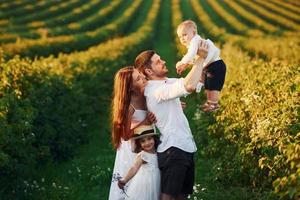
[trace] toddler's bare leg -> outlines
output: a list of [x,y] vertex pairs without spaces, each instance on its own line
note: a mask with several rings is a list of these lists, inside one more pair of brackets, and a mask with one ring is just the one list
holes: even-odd
[[210,101],[210,91],[209,90],[205,90],[206,95],[207,99],[207,101]]

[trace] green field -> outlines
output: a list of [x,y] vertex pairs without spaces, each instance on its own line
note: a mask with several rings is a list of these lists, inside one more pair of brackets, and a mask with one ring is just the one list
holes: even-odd
[[176,27],[182,20],[191,19],[197,23],[199,33],[202,37],[211,39],[221,50],[221,55],[227,66],[226,79],[220,102],[222,106],[218,111],[211,114],[202,113],[197,107],[207,99],[203,94],[193,94],[182,100],[188,103],[185,112],[190,124],[198,149],[196,156],[196,180],[193,194],[189,199],[218,200],[251,200],[300,199],[300,2],[289,0],[117,0],[112,1],[96,0],[41,1],[29,0],[0,0],[0,176],[0,199],[49,200],[73,199],[106,200],[108,196],[114,162],[115,152],[110,141],[110,108],[114,74],[120,68],[134,63],[134,59],[138,53],[146,49],[154,49],[166,61],[171,77],[179,77],[176,73],[175,64],[186,51],[176,37]]

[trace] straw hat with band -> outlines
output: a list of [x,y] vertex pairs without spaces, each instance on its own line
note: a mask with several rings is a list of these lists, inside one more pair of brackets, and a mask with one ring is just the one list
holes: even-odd
[[148,136],[158,135],[158,133],[156,131],[155,127],[151,125],[141,125],[134,129],[134,133],[132,139],[137,139],[142,138]]

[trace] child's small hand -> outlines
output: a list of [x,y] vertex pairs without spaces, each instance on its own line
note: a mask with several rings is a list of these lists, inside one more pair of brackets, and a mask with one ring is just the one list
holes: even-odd
[[181,75],[182,72],[185,71],[185,70],[188,65],[189,64],[183,64],[181,65],[177,67],[176,66],[176,70],[177,74]]
[[181,63],[180,61],[176,63],[176,69],[183,64]]
[[123,190],[125,185],[127,184],[122,180],[119,180],[118,183],[118,187]]

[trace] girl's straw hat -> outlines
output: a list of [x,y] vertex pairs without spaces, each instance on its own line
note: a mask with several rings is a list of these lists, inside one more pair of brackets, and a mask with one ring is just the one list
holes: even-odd
[[137,139],[148,136],[158,135],[154,126],[150,125],[141,125],[134,129],[134,133],[132,138],[135,139]]

